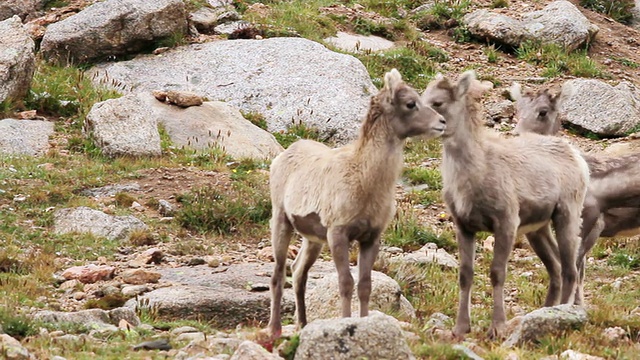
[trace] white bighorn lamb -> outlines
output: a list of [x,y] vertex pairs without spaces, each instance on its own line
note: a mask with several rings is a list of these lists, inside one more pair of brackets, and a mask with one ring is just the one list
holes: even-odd
[[[575,304],[583,304],[583,296],[584,268],[586,255],[593,246],[599,237],[631,236],[640,234],[640,153],[632,153],[618,156],[583,154],[591,173],[590,183],[582,213],[583,220],[581,233],[582,241],[578,257],[578,267],[580,275]],[[546,89],[535,91],[528,89],[522,90],[521,84],[515,83],[509,88],[512,99],[516,101],[516,117],[519,119],[515,130],[518,134],[530,132],[546,135],[557,135],[560,129],[559,112],[561,93],[554,93]]]
[[[491,338],[502,337],[506,321],[503,290],[508,262],[517,234],[550,233],[550,223],[555,227],[561,262],[561,288],[550,288],[544,306],[560,303],[573,303],[577,277],[576,259],[579,245],[580,215],[589,179],[588,167],[576,148],[561,139],[532,134],[511,138],[505,138],[484,127],[479,96],[492,87],[491,83],[477,81],[474,71],[467,71],[454,83],[439,75],[428,86],[422,96],[424,101],[445,117],[448,125],[442,137],[443,146],[442,173],[444,200],[453,218],[459,250],[460,269],[459,278],[460,287],[459,308],[453,334],[460,339],[470,331],[471,288],[473,280],[475,248],[474,234],[480,231],[494,232],[495,238],[494,254],[490,271],[494,303],[492,323],[488,333]],[[532,247],[540,249],[552,247],[553,245],[538,241],[547,239],[533,236],[530,240]],[[543,262],[548,263],[551,259],[542,257]]]
[[394,69],[385,74],[383,87],[371,100],[368,114],[361,127],[359,137],[352,143],[339,148],[331,148],[311,140],[297,141],[273,160],[270,171],[270,184],[272,207],[271,227],[275,266],[271,281],[271,316],[268,329],[274,339],[281,335],[281,304],[288,247],[294,230],[303,236],[302,247],[292,266],[298,325],[303,326],[307,323],[304,297],[308,272],[320,253],[324,243],[328,243],[338,274],[342,317],[350,317],[354,281],[349,268],[349,244],[354,240],[359,242],[359,269],[358,294],[360,305],[360,316],[367,316],[371,286],[371,270],[379,249],[381,235],[394,214],[395,202],[395,184],[400,175],[403,163],[403,148],[406,138],[421,135],[433,138],[441,135],[446,127],[444,118],[421,101],[419,93],[403,82],[399,72]]

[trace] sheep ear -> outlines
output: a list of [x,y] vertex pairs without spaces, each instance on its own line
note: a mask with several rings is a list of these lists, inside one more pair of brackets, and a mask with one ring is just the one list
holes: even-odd
[[512,101],[519,101],[522,97],[522,88],[520,84],[516,82],[514,82],[508,90],[510,97]]
[[560,104],[562,95],[561,90],[555,90],[550,92],[549,97],[550,101],[553,106],[558,107]]
[[403,82],[401,75],[398,70],[395,68],[385,74],[384,79],[384,88],[388,89],[392,92],[394,92],[397,87]]
[[458,80],[458,82],[454,90],[455,97],[459,99],[466,95],[471,87],[472,83],[476,80],[476,76],[474,70],[470,70],[463,73]]

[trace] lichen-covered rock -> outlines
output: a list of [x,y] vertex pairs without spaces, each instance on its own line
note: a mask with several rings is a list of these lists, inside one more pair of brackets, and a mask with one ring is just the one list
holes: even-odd
[[158,0],[150,1],[128,0],[107,0],[97,2],[74,15],[48,26],[41,43],[41,52],[47,60],[59,63],[84,63],[119,55],[137,52],[164,38],[187,32],[187,15],[184,2],[180,0]]
[[357,317],[321,320],[314,321],[305,326],[300,333],[300,342],[295,355],[295,360],[330,360],[365,359],[394,360],[415,359],[404,337],[398,321],[390,316],[374,311],[369,316],[361,318]]
[[230,360],[279,360],[283,359],[280,356],[270,353],[263,347],[251,341],[243,341],[238,348],[231,357]]
[[111,240],[127,240],[133,230],[143,230],[148,228],[142,221],[132,216],[115,216],[109,215],[101,211],[92,209],[87,207],[79,207],[77,208],[67,208],[57,210],[54,214],[54,231],[59,234],[74,232],[86,232],[94,234],[96,236],[103,236]]
[[574,125],[602,136],[624,136],[633,129],[640,125],[640,93],[633,84],[623,81],[614,87],[605,82],[594,79],[573,79],[565,82],[562,87],[560,111],[566,121]]
[[25,97],[31,85],[32,79],[35,69],[35,44],[29,34],[23,26],[21,20],[17,15],[0,22],[0,103],[9,100],[19,100]]
[[0,154],[13,155],[23,155],[34,156],[44,154],[49,147],[49,138],[54,132],[54,122],[35,120],[25,120],[5,119],[0,121]]
[[[307,318],[311,321],[318,319],[334,318],[340,315],[341,301],[339,293],[337,272],[333,271],[327,273],[321,278],[308,286],[306,296]],[[407,320],[415,319],[415,309],[403,295],[400,286],[395,280],[381,272],[372,271],[372,287],[369,304],[370,309],[397,314]],[[360,306],[356,291],[354,291],[351,303],[352,307],[352,313],[358,316]],[[352,267],[352,275],[356,284],[358,280],[357,267]]]
[[520,46],[524,41],[528,41],[557,44],[571,51],[593,40],[599,30],[597,26],[593,24],[569,1],[559,0],[551,3],[541,10],[523,14],[521,19],[515,19],[487,9],[479,9],[464,16],[462,21],[469,31],[476,37],[516,47]]
[[86,118],[84,131],[87,136],[91,136],[96,146],[100,148],[105,155],[113,157],[118,156],[157,156],[162,154],[161,143],[157,121],[152,111],[141,98],[135,95],[128,95],[120,98],[108,100],[94,104]]
[[77,324],[86,326],[90,328],[96,328],[116,326],[124,319],[133,326],[137,326],[141,323],[138,317],[132,309],[126,308],[117,308],[112,310],[92,309],[84,310],[73,312],[49,311],[39,311],[32,316],[34,320],[48,323],[59,324]]
[[120,91],[186,90],[194,92],[212,101],[223,101],[247,113],[257,113],[264,116],[269,132],[283,131],[295,124],[301,123],[320,130],[321,136],[343,143],[354,139],[369,106],[370,99],[377,91],[364,65],[356,57],[331,51],[317,42],[299,38],[272,38],[263,40],[240,40],[211,42],[180,47],[164,53],[162,57],[154,56],[140,56],[132,60],[98,65],[88,72],[96,83],[121,84]]
[[35,359],[35,357],[29,353],[29,351],[17,340],[10,336],[6,334],[0,334],[0,349],[3,359],[10,360],[28,360]]
[[520,321],[514,330],[503,344],[503,346],[507,347],[534,342],[543,337],[548,336],[558,335],[570,330],[579,329],[585,324],[588,319],[585,308],[574,305],[564,304],[559,306],[541,308],[525,315],[520,319],[514,319],[511,321]]
[[42,7],[44,1],[40,0],[2,0],[0,3],[0,21],[10,18],[14,16],[18,16],[23,19],[27,18],[27,16],[34,13]]

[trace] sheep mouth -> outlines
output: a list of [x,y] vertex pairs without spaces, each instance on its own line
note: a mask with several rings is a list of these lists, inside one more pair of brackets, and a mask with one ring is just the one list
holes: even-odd
[[442,126],[438,127],[432,127],[432,131],[433,129],[434,131],[443,133],[445,131],[446,127]]

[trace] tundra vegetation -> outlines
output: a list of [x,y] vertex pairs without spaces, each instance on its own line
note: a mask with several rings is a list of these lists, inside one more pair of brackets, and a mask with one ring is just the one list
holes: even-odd
[[[198,153],[174,147],[164,133],[161,158],[107,158],[80,133],[84,117],[94,103],[121,95],[92,86],[79,67],[53,67],[40,60],[30,94],[24,99],[0,105],[3,116],[12,115],[15,110],[34,109],[56,122],[56,146],[41,158],[0,158],[0,165],[0,300],[0,324],[5,332],[19,339],[35,335],[41,326],[54,330],[50,324],[36,323],[13,309],[45,307],[59,293],[50,275],[64,268],[57,259],[68,258],[78,265],[104,257],[111,261],[121,248],[160,243],[166,244],[171,254],[205,255],[220,251],[240,249],[242,244],[255,244],[269,236],[270,205],[265,171],[269,163],[230,158],[218,149]],[[493,302],[488,274],[493,255],[478,243],[472,301],[474,312],[469,338],[476,339],[485,359],[502,359],[513,353],[524,359],[537,359],[570,349],[610,359],[635,359],[639,353],[640,317],[632,314],[640,297],[640,243],[636,240],[620,237],[600,239],[591,251],[592,261],[588,261],[585,285],[590,321],[579,331],[541,338],[539,342],[508,350],[485,338],[484,333],[490,326]],[[292,33],[318,41],[339,29],[381,35],[398,41],[399,47],[379,53],[362,52],[356,55],[366,66],[375,84],[381,88],[384,73],[396,66],[408,84],[423,90],[437,72],[462,66],[451,57],[450,50],[459,41],[469,41],[463,28],[445,29],[446,20],[457,20],[474,6],[470,1],[436,0],[434,8],[416,13],[408,12],[423,3],[415,0],[359,1],[366,12],[376,12],[391,19],[391,24],[378,25],[364,18],[352,23],[345,16],[325,14],[319,7],[341,4],[351,7],[355,1],[312,0],[263,1],[276,10],[266,15],[247,14],[245,18],[274,33]],[[97,206],[91,199],[77,194],[83,189],[140,179],[148,168],[189,169],[219,172],[233,185],[217,194],[203,185],[190,191],[175,190],[182,205],[172,223],[147,222],[152,230],[139,233],[124,244],[85,234],[57,235],[53,233],[50,207]],[[414,251],[426,242],[434,242],[451,252],[456,250],[452,227],[445,214],[436,221],[431,220],[442,210],[440,164],[441,144],[439,140],[412,140],[405,145],[404,185],[428,185],[420,190],[409,190],[398,197],[398,212],[381,238],[382,244]],[[418,358],[458,359],[462,356],[451,345],[428,330],[428,317],[437,311],[455,317],[458,298],[457,273],[435,265],[427,267],[384,265],[378,268],[398,280],[404,293],[416,309],[419,317],[412,323],[412,329],[420,338],[410,345]],[[512,301],[506,308],[507,318],[536,309],[544,303],[549,280],[547,273],[526,243],[516,245],[519,256],[508,264],[505,286]],[[520,56],[552,80],[573,73],[567,61],[524,50],[514,55],[497,48],[486,50],[487,63],[463,62],[464,67],[477,69],[480,76],[500,74],[503,60],[513,60]],[[146,359],[157,355],[145,352],[131,353],[131,347],[147,335],[118,333],[106,343],[87,342],[64,349],[60,355],[77,359]],[[211,334],[217,331],[204,321],[162,321],[151,311],[141,311],[142,322],[166,329],[189,325]],[[276,135],[285,147],[300,138],[314,138],[318,133],[300,124]],[[37,337],[28,343],[29,349],[46,358],[54,345],[49,340]],[[596,76],[587,51],[568,54],[587,64],[583,76]],[[609,339],[602,331],[615,325],[623,328],[628,336],[619,341]],[[447,46],[439,47],[419,40],[431,37],[417,30],[416,26],[438,37]],[[122,205],[116,204],[114,212],[119,215],[131,214],[125,197],[121,195]],[[632,69],[637,68],[639,62],[615,57],[615,62]],[[241,12],[258,0],[235,0],[234,4]],[[65,6],[69,1],[46,1],[46,8]],[[516,1],[491,1],[494,7],[508,7]],[[472,60],[482,57],[470,51],[460,50]],[[257,124],[261,124],[259,114],[246,114]],[[65,332],[80,333],[87,329],[68,327]],[[329,260],[328,251],[319,255]],[[254,324],[257,330],[267,324]],[[45,170],[44,164],[52,164],[51,169]],[[202,2],[190,1],[195,7]],[[243,227],[234,226],[241,220]]]

